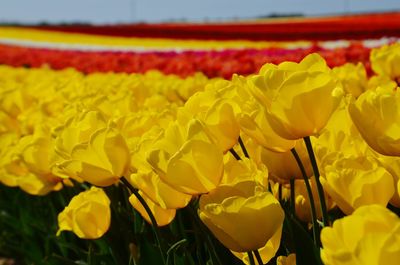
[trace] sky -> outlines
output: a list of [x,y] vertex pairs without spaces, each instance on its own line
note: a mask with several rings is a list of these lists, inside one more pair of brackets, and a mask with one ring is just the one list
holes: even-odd
[[400,11],[400,0],[0,0],[0,22],[16,23],[38,23],[42,22],[53,23],[63,23],[82,22],[96,24],[108,24],[138,22],[156,22],[185,20],[190,21],[218,21],[236,18],[241,19],[251,18],[273,14],[302,14],[310,16],[365,12]]

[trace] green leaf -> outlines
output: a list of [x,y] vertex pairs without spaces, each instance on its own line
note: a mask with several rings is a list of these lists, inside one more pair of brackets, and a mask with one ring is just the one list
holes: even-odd
[[138,241],[138,243],[140,254],[138,265],[158,264],[163,264],[163,262],[158,246],[154,245],[153,245],[145,238],[141,238],[139,243]]

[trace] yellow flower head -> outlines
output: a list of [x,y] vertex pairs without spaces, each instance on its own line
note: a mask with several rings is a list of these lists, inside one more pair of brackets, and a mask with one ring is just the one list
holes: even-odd
[[216,90],[215,91],[211,85],[210,88],[204,91],[195,94],[186,102],[184,107],[179,110],[178,116],[181,120],[183,119],[188,120],[194,117],[198,119],[204,124],[207,131],[210,136],[223,152],[226,152],[236,144],[239,136],[239,126],[236,120],[234,111],[235,103],[231,100],[220,98]]
[[346,214],[350,214],[356,209],[364,205],[377,204],[386,206],[389,201],[392,197],[394,193],[394,183],[393,178],[388,171],[378,165],[377,161],[370,157],[352,157],[350,158],[343,158],[338,160],[331,166],[325,167],[325,176],[320,178],[325,191],[331,196],[341,210]]
[[[145,201],[146,203],[149,207],[155,219],[158,226],[163,226],[167,225],[172,222],[176,214],[176,209],[170,209],[161,207],[152,200],[144,193],[140,190],[139,193]],[[136,196],[132,194],[129,198],[130,203],[140,214],[149,224],[152,224],[150,218],[145,209]]]
[[350,115],[354,123],[362,136],[371,148],[384,155],[400,156],[400,90],[395,91],[378,87],[376,90],[369,90],[365,92],[355,101],[350,103],[349,108]]
[[223,153],[206,132],[204,124],[198,120],[193,119],[185,127],[176,123],[172,123],[148,153],[147,160],[152,167],[164,181],[178,191],[189,194],[197,194],[206,193],[213,189],[220,183],[223,173]]
[[94,185],[101,186],[108,186],[113,184],[118,181],[120,177],[126,174],[129,168],[130,158],[128,147],[122,135],[110,124],[107,128],[103,128],[96,131],[91,135],[88,143],[82,143],[75,146],[72,150],[70,160],[67,160],[58,166],[62,169],[62,170],[73,177],[75,176]]
[[277,233],[281,233],[284,217],[284,212],[279,203],[270,192],[265,191],[253,181],[235,183],[234,185],[222,185],[213,190],[209,193],[201,196],[200,201],[199,215],[201,219],[222,244],[231,250],[237,252],[245,252],[258,249],[264,247],[271,238]]
[[372,70],[379,75],[387,76],[393,80],[395,80],[400,77],[400,43],[396,43],[391,45],[386,45],[376,49],[373,49],[370,56]]
[[283,256],[279,256],[277,259],[277,265],[296,265],[296,254],[293,253],[287,256],[288,257]]
[[83,192],[73,197],[69,204],[58,216],[59,229],[57,233],[58,235],[62,231],[73,231],[78,237],[86,239],[93,239],[100,238],[108,229],[110,225],[111,219],[110,201],[109,199],[103,190],[92,186],[91,189]]
[[273,130],[282,137],[287,139],[294,140],[308,136],[317,135],[324,127],[340,101],[343,94],[343,90],[339,81],[334,77],[323,58],[317,54],[310,54],[299,63],[285,62],[278,65],[268,64],[264,65],[260,71],[260,75],[253,77],[254,87],[251,91],[253,94],[266,109],[267,117]]
[[264,187],[268,187],[268,170],[266,166],[262,164],[258,165],[251,159],[243,157],[242,160],[238,160],[230,154],[226,154],[224,158],[224,175],[221,184],[232,185],[239,182],[249,181],[253,181]]
[[360,264],[371,265],[376,264],[397,265],[400,259],[400,219],[396,215],[386,208],[380,205],[371,205],[360,207],[351,215],[335,221],[332,227],[324,227],[321,233],[322,246],[321,255],[322,261],[327,265]]
[[[273,180],[280,183],[287,182],[293,178],[300,179],[304,179],[298,165],[291,151],[281,152],[275,152],[265,149],[261,150],[261,160],[267,167],[269,171],[270,177]],[[295,141],[295,149],[301,159],[306,171],[307,176],[310,177],[312,176],[312,170],[311,165],[307,151],[303,141]]]
[[361,62],[356,65],[351,63],[347,63],[342,66],[337,67],[333,68],[333,72],[339,79],[342,82],[345,92],[354,96],[357,97],[363,92],[367,89],[367,76],[365,68]]

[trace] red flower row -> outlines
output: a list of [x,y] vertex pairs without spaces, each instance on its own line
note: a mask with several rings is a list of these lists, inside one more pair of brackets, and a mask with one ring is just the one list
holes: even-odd
[[0,64],[4,64],[17,67],[23,66],[28,67],[39,67],[46,65],[54,69],[61,69],[72,67],[84,73],[101,72],[114,72],[143,73],[149,70],[155,69],[167,74],[175,74],[183,77],[202,71],[207,77],[223,77],[229,79],[234,73],[245,75],[257,72],[262,65],[268,62],[277,64],[284,61],[291,61],[298,62],[309,53],[317,52],[325,58],[330,67],[338,66],[348,62],[362,62],[369,71],[369,57],[370,49],[358,43],[354,43],[348,47],[331,50],[326,50],[316,45],[307,49],[296,49],[292,50],[279,48],[273,48],[257,50],[253,49],[214,51],[203,51],[199,52],[189,51],[179,53],[173,52],[148,52],[144,53],[126,52],[100,52],[55,50],[23,47],[7,45],[0,45]]
[[392,12],[394,13],[370,14],[325,17],[303,18],[293,18],[285,20],[257,20],[244,22],[206,23],[173,23],[147,24],[141,23],[137,24],[93,26],[89,25],[64,25],[60,26],[54,25],[37,27],[40,29],[90,34],[116,36],[129,36],[153,38],[196,39],[208,39],[221,40],[236,39],[259,40],[325,40],[348,39],[370,39],[391,36],[400,36],[400,12]]

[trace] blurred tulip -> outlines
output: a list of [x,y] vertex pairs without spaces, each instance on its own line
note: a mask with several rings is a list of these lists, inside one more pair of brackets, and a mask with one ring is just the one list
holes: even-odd
[[[270,177],[273,181],[288,183],[290,179],[296,178],[297,179],[304,179],[298,165],[291,151],[287,151],[282,153],[270,151],[264,148],[261,152],[261,160],[267,167],[269,171]],[[311,165],[308,154],[303,141],[296,141],[295,149],[299,155],[300,159],[301,159],[306,171],[308,177],[312,177],[312,170]]]
[[364,93],[355,101],[350,103],[349,110],[351,117],[358,130],[369,146],[379,153],[385,155],[400,156],[400,91],[394,91],[381,88],[377,88],[375,91],[369,90]]
[[378,160],[381,166],[385,168],[392,176],[394,180],[395,192],[393,196],[390,200],[390,204],[391,204],[397,207],[400,207],[400,193],[397,189],[396,187],[400,182],[400,157],[385,156],[377,154],[376,155]]
[[350,97],[346,97],[332,115],[328,123],[319,136],[311,138],[314,150],[319,163],[319,167],[322,175],[326,165],[331,165],[336,161],[342,158],[347,158],[357,156],[364,156],[369,153],[370,148],[364,140],[353,123],[348,110],[348,106]]
[[[63,179],[56,175],[55,165],[59,159],[58,155],[54,152],[54,141],[51,137],[49,130],[45,126],[37,125],[34,134],[26,136],[20,139],[17,149],[17,151],[20,161],[19,170],[13,172],[18,174],[17,182],[19,187],[28,193],[34,195],[44,195],[52,191],[58,191],[63,187],[62,182]],[[14,166],[18,165],[14,163]],[[17,164],[18,159],[16,159]]]
[[294,265],[298,264],[296,262],[296,254],[293,253],[287,256],[288,257],[283,256],[279,256],[277,259],[277,265]]
[[99,129],[103,128],[107,126],[106,120],[100,112],[96,111],[86,111],[82,113],[76,113],[72,118],[68,119],[64,125],[59,127],[55,129],[56,133],[55,149],[57,153],[65,159],[70,159],[72,151],[75,146],[79,144],[88,143],[92,134]]
[[400,44],[398,43],[389,45],[385,45],[379,48],[372,50],[370,56],[371,66],[374,72],[380,75],[387,76],[394,80],[400,77]]
[[[301,221],[310,223],[312,222],[311,213],[310,203],[309,198],[304,181],[302,180],[295,180],[295,207],[296,215]],[[318,199],[317,186],[316,188],[315,178],[310,178],[309,180],[313,197]],[[320,204],[320,200],[314,199],[314,201],[316,212],[316,216],[319,220],[322,216]],[[332,199],[329,197],[324,192],[327,206],[328,210],[333,206]]]
[[345,92],[354,96],[357,97],[364,92],[367,88],[367,76],[365,68],[361,62],[356,65],[351,63],[347,63],[342,66],[333,68],[333,72],[339,79],[342,83]]
[[76,145],[71,152],[71,160],[67,160],[59,165],[59,167],[74,176],[76,176],[94,185],[101,186],[108,186],[117,182],[119,178],[127,173],[130,161],[129,151],[125,140],[119,132],[111,126],[98,130],[91,135],[89,142]]
[[222,184],[232,185],[239,182],[249,181],[253,181],[264,187],[268,187],[268,170],[266,166],[262,164],[258,166],[253,160],[245,157],[240,160],[235,159],[232,155],[227,155],[224,160],[225,160],[224,167],[224,175],[221,181],[221,185]]
[[369,90],[374,90],[378,87],[382,87],[382,88],[390,90],[394,90],[398,87],[397,83],[385,75],[379,75],[377,76],[373,76],[368,80],[368,84],[367,86]]
[[371,157],[354,157],[352,158],[343,158],[337,161],[333,165],[325,167],[325,176],[321,177],[321,182],[326,192],[345,214],[350,214],[356,209],[364,205],[377,204],[386,206],[389,201],[392,197],[394,193],[394,186],[393,177]]
[[374,264],[397,265],[400,259],[400,218],[384,207],[379,205],[370,205],[361,207],[352,214],[334,222],[332,227],[326,227],[322,229],[321,236],[322,245],[321,256],[322,260],[326,265],[361,264]]

